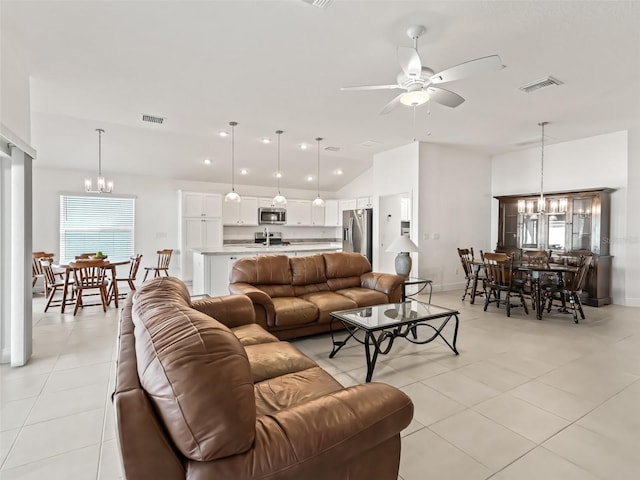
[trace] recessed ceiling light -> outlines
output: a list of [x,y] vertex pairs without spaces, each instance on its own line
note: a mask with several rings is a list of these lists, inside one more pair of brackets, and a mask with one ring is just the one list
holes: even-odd
[[206,165],[210,165],[212,163],[210,159],[209,158],[205,158],[207,159],[204,159],[204,164]]
[[305,143],[301,143],[303,144],[300,144],[299,148],[302,150],[307,150],[309,147],[309,145]]
[[246,175],[248,174],[248,170],[246,168],[242,168],[244,169],[241,169],[240,173],[242,174],[240,175]]
[[260,139],[261,142],[265,144],[267,144],[271,143],[272,140],[269,138],[265,137],[265,138]]
[[314,177],[312,175],[308,175],[307,177],[307,181],[309,182],[313,181]]
[[230,134],[226,131],[222,130],[217,132],[218,136],[223,137],[223,138],[228,136]]
[[343,174],[343,170],[341,169],[336,169],[334,172],[334,174],[338,175],[342,175]]

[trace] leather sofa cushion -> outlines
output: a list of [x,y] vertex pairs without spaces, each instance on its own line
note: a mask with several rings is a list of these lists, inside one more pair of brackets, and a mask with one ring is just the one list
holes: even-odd
[[331,291],[337,291],[343,289],[352,288],[356,288],[361,286],[361,278],[358,276],[352,276],[350,277],[336,278],[332,279],[328,279],[327,284]]
[[246,346],[245,350],[247,354],[253,375],[254,383],[256,383],[283,375],[298,372],[309,368],[318,367],[316,363],[298,350],[294,346],[287,342],[279,342],[275,343],[269,343]]
[[366,288],[355,287],[351,288],[338,290],[335,292],[356,302],[358,307],[363,307],[388,303],[389,301],[387,295],[379,291]]
[[343,388],[334,378],[321,368],[317,366],[309,369],[280,376],[255,384],[254,388],[257,416],[266,415],[297,405],[301,404],[339,390]]
[[272,298],[275,311],[275,327],[302,325],[316,321],[318,314],[318,309],[316,305],[301,298],[300,297],[280,297]]
[[233,265],[229,277],[230,283],[248,283],[252,285],[291,285],[292,281],[292,277],[289,262],[289,257],[286,255],[258,255],[260,256],[242,258],[238,259]]
[[263,328],[257,324],[250,324],[232,328],[231,330],[243,346],[275,342],[279,342],[278,338],[268,332]]
[[294,289],[292,285],[288,284],[277,285],[263,284],[258,284],[254,287],[266,293],[269,297],[273,298],[280,297],[290,297],[295,296]]
[[144,283],[137,291],[133,298],[132,318],[134,323],[135,347],[140,383],[147,393],[176,446],[185,457],[193,460],[206,461],[241,453],[251,448],[254,440],[256,419],[252,372],[244,349],[233,333],[224,325],[203,313],[191,308],[179,289],[180,280],[170,277],[161,277]]
[[318,322],[323,323],[329,322],[331,320],[330,313],[334,311],[357,308],[357,302],[337,293],[331,292],[315,292],[300,296],[305,300],[314,304],[318,310]]
[[358,277],[372,270],[371,265],[366,257],[358,253],[350,252],[331,252],[322,254],[325,260],[326,272],[327,279],[331,279],[347,277]]
[[297,257],[290,257],[290,263],[292,275],[292,285],[296,286],[300,285],[321,284],[326,282],[327,278],[325,272],[325,262],[322,254]]

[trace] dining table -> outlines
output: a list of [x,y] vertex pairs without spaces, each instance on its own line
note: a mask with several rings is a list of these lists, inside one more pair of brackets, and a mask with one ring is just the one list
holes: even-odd
[[[73,268],[70,263],[82,262],[84,260],[90,260],[88,259],[77,259],[72,262],[59,264],[52,264],[53,268],[64,275],[64,279],[63,296],[61,304],[61,313],[65,313],[65,309],[66,305],[72,303],[72,300],[68,300],[69,288],[72,283]],[[116,279],[117,267],[122,265],[126,265],[130,263],[130,260],[113,262],[105,259],[102,266],[109,271],[111,277],[110,280],[113,285],[113,295],[115,307],[118,308],[118,287]]]
[[512,264],[512,271],[517,272],[527,273],[531,280],[531,284],[532,292],[531,297],[532,305],[536,313],[537,319],[542,319],[542,311],[544,307],[542,296],[542,280],[546,275],[553,274],[558,277],[558,282],[564,282],[563,276],[566,274],[572,274],[577,272],[577,267],[571,265],[557,264],[530,264],[518,262]]

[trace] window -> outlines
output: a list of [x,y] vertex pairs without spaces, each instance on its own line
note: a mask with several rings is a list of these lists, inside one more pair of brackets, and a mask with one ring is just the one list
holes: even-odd
[[101,251],[112,260],[125,260],[134,254],[135,198],[130,198],[107,196],[71,195],[60,195],[60,255],[61,261],[66,262],[73,260],[78,254]]

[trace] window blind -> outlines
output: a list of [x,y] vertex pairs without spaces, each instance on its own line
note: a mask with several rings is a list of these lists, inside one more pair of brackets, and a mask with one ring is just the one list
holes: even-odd
[[78,255],[82,253],[92,253],[100,251],[112,261],[125,260],[134,254],[135,199],[109,196],[67,195],[60,195],[60,257],[62,262],[72,261]]

